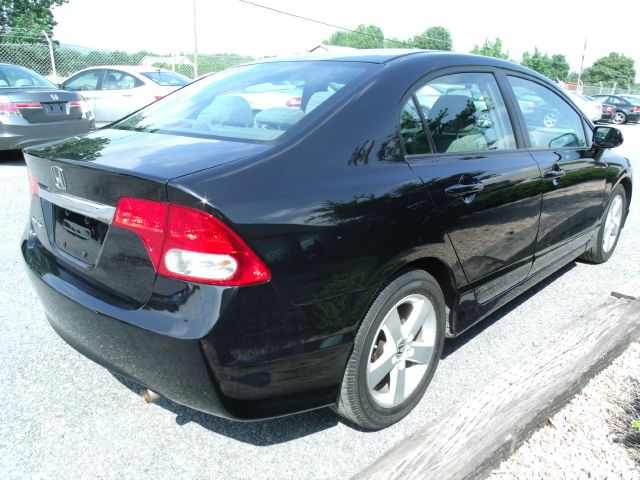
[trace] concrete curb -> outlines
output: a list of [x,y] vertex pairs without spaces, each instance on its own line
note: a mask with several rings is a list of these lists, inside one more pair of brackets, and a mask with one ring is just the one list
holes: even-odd
[[640,336],[640,277],[613,291],[612,297],[562,330],[556,342],[525,363],[515,366],[448,412],[394,446],[368,467],[356,475],[354,479],[459,479],[482,478],[509,456],[536,430],[561,408],[595,375],[626,349],[631,342]]

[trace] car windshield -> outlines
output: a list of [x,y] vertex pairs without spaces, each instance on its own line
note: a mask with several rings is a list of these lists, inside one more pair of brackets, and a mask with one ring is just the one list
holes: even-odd
[[0,65],[0,88],[46,88],[48,89],[53,88],[58,89],[54,84],[38,74],[32,71],[22,67],[10,65]]
[[210,138],[258,141],[273,141],[307,117],[321,104],[336,105],[358,87],[371,72],[379,67],[374,64],[350,62],[312,61],[276,62],[235,67],[198,80],[167,97],[122,120],[113,128],[159,133]]
[[187,77],[173,72],[163,71],[151,71],[149,72],[142,72],[141,74],[156,83],[162,86],[182,86],[186,85],[192,81]]

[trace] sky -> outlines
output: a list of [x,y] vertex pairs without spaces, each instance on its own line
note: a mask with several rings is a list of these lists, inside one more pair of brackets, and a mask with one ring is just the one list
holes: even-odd
[[[586,38],[585,67],[612,51],[633,57],[640,82],[640,31],[633,24],[640,25],[640,0],[617,0],[612,15],[603,15],[606,4],[586,1],[538,0],[531,2],[492,0],[457,0],[453,1],[405,0],[378,2],[371,0],[325,0],[312,2],[296,0],[253,0],[259,4],[347,28],[354,28],[360,24],[373,24],[381,27],[386,38],[408,39],[432,26],[445,26],[451,33],[455,51],[467,52],[488,38],[500,37],[511,58],[520,60],[524,51],[532,51],[536,46],[543,52],[565,54],[572,70],[579,71]],[[53,11],[58,24],[53,32],[59,42],[87,47],[135,52],[143,49],[164,54],[193,52],[193,0],[71,0]],[[234,53],[256,56],[285,55],[305,51],[319,44],[333,33],[336,29],[270,11],[235,0],[195,0],[198,49],[199,53]],[[616,21],[617,16],[638,21]],[[598,5],[603,13],[596,12]]]

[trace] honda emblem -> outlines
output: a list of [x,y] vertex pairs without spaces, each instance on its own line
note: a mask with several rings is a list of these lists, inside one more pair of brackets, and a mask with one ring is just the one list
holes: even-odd
[[55,101],[59,100],[59,96],[56,94],[50,94],[50,96],[52,100],[57,100]]
[[51,169],[54,181],[55,186],[60,190],[66,190],[66,183],[62,168],[61,168],[57,166],[52,166]]

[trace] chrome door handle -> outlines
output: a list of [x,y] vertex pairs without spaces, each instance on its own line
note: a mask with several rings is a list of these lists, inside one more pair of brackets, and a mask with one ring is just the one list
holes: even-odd
[[566,171],[558,167],[554,167],[544,172],[544,177],[547,178],[557,178],[565,175]]
[[464,184],[457,184],[450,186],[445,189],[445,195],[449,198],[456,198],[463,197],[481,192],[484,190],[484,185],[479,182],[478,183]]

